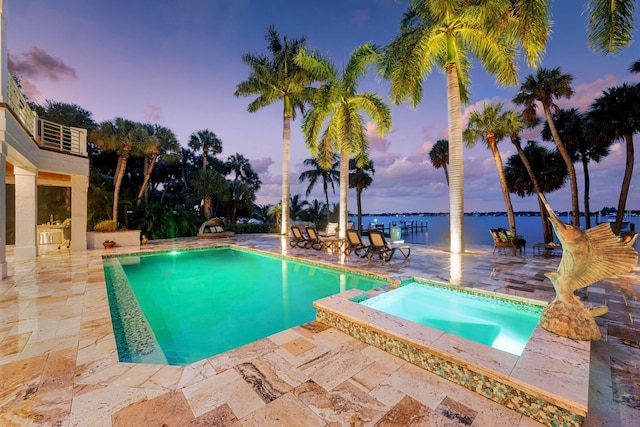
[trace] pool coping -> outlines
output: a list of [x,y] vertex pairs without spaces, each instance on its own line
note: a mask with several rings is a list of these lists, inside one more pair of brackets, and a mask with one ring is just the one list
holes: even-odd
[[[365,292],[355,289],[330,296],[314,302],[316,309],[316,320],[350,335],[368,344],[384,350],[413,364],[546,425],[580,426],[587,413],[589,389],[590,342],[573,340],[555,335],[537,325],[521,357],[379,311],[353,301],[362,299],[364,294],[371,297],[387,290],[381,289]],[[509,295],[495,293],[501,298],[510,299]],[[465,292],[476,293],[476,289],[464,288]],[[530,300],[534,305],[540,301]]]

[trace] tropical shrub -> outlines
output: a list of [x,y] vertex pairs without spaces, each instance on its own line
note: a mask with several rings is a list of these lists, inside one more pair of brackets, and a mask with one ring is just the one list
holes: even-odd
[[115,231],[118,229],[116,221],[112,220],[105,220],[100,222],[94,226],[94,231],[99,232],[110,232]]

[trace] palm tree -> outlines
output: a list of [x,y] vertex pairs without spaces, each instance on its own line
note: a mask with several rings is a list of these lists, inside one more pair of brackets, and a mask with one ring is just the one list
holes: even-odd
[[229,172],[234,174],[234,181],[239,181],[248,184],[253,189],[254,193],[258,191],[262,184],[257,173],[252,169],[250,161],[241,154],[237,153],[233,155],[230,155],[226,163],[226,168]]
[[429,157],[431,162],[433,166],[437,169],[442,167],[444,171],[446,179],[447,184],[449,187],[449,176],[447,168],[447,164],[449,163],[449,147],[448,140],[444,139],[439,139],[433,146],[429,152]]
[[519,93],[513,98],[513,102],[518,105],[524,105],[523,116],[525,121],[531,123],[537,120],[536,111],[538,102],[542,105],[545,118],[557,148],[567,166],[569,177],[571,193],[572,215],[572,224],[579,228],[580,215],[576,172],[571,157],[554,124],[553,115],[559,116],[560,110],[554,100],[564,97],[569,98],[575,93],[571,87],[573,77],[568,74],[563,74],[561,68],[557,67],[552,69],[539,69],[536,75],[529,75],[525,82],[521,85]]
[[320,224],[320,220],[324,214],[326,207],[324,203],[316,199],[314,199],[309,203],[303,213],[303,218],[307,221],[314,223],[317,228],[321,228]]
[[113,151],[118,154],[118,160],[114,177],[114,190],[112,218],[117,224],[118,220],[118,212],[120,189],[125,172],[128,159],[131,155],[136,155],[146,137],[144,128],[138,123],[118,117],[111,121],[105,121],[99,124],[99,128],[90,134],[91,141],[97,145],[104,151],[108,152]]
[[450,187],[450,244],[452,253],[464,253],[464,177],[462,151],[462,126],[461,103],[469,100],[471,55],[475,56],[490,74],[494,75],[500,85],[515,85],[517,81],[515,61],[518,46],[522,47],[529,65],[535,66],[539,63],[545,46],[550,24],[547,1],[526,2],[500,1],[474,2],[454,0],[413,0],[401,23],[401,34],[388,46],[383,66],[383,75],[391,81],[391,100],[398,105],[409,98],[414,107],[422,100],[424,79],[435,67],[445,71],[447,88],[449,135]]
[[[282,42],[274,26],[270,26],[265,37],[271,57],[260,55],[244,54],[241,61],[250,66],[251,71],[248,79],[238,84],[234,96],[242,96],[259,95],[256,99],[249,104],[248,111],[255,112],[279,100],[283,100],[283,149],[282,172],[282,211],[289,213],[290,181],[290,121],[296,117],[296,110],[304,112],[304,104],[310,95],[310,91],[306,86],[313,81],[307,72],[299,68],[293,59],[300,49],[307,42],[305,37],[289,41],[285,36]],[[280,232],[285,236],[288,232],[288,219],[286,215],[282,220]]]
[[290,217],[294,220],[298,220],[302,212],[304,212],[305,208],[308,204],[307,200],[302,200],[300,194],[296,194],[291,196],[290,201]]
[[255,219],[261,222],[262,223],[267,223],[269,218],[269,215],[267,214],[272,206],[270,205],[260,205],[254,204],[253,211],[251,215],[251,218]]
[[356,158],[358,159],[350,159],[349,164],[350,169],[349,180],[349,188],[356,188],[358,220],[358,231],[362,234],[362,208],[361,193],[372,184],[375,171],[373,161],[367,158],[363,159]]
[[602,53],[618,53],[621,49],[629,46],[633,41],[632,35],[633,31],[634,11],[637,0],[588,0],[587,7],[589,11],[588,26],[588,45],[592,50]]
[[330,186],[335,195],[335,183],[339,181],[339,170],[338,172],[339,162],[338,157],[334,155],[334,158],[330,168],[326,169],[321,166],[316,158],[308,158],[303,161],[304,165],[311,168],[302,172],[299,177],[299,182],[301,183],[306,180],[310,181],[305,194],[308,198],[319,179],[321,179],[323,184],[323,190],[325,197],[325,204],[327,219],[327,224],[329,221],[329,206],[328,187]]
[[634,155],[633,134],[640,131],[640,84],[630,85],[626,83],[620,86],[610,88],[594,101],[588,114],[594,125],[600,131],[601,136],[612,141],[624,140],[626,145],[626,165],[619,199],[615,225],[613,230],[614,234],[620,233],[624,212],[626,208],[626,202],[633,172],[634,162]]
[[281,227],[282,211],[282,205],[283,204],[279,203],[272,206],[268,209],[267,214],[270,218],[275,219],[276,225],[279,229]]
[[545,244],[553,241],[553,234],[547,211],[542,201],[543,193],[553,192],[562,187],[566,181],[567,173],[566,165],[557,151],[551,151],[530,140],[523,150],[518,137],[518,142],[513,144],[519,149],[517,155],[512,155],[507,161],[504,171],[509,191],[521,196],[537,194],[541,217]]
[[242,154],[237,153],[228,157],[227,164],[230,172],[235,174],[234,180],[240,180],[246,182],[250,174],[251,166],[249,160],[245,158]]
[[210,219],[214,216],[213,201],[215,195],[219,205],[227,201],[229,197],[229,184],[219,172],[209,169],[199,169],[194,175],[193,179],[191,179],[189,191],[189,199],[193,201],[202,200],[203,204],[203,214],[206,219]]
[[228,183],[229,193],[229,209],[230,213],[229,216],[231,223],[235,223],[239,212],[249,211],[253,206],[256,197],[255,192],[249,183],[238,180],[235,180]]
[[470,115],[467,127],[463,134],[463,137],[469,147],[474,146],[478,140],[482,140],[492,153],[497,172],[507,213],[509,226],[510,231],[516,235],[515,215],[513,209],[504,173],[502,158],[496,144],[510,133],[508,113],[502,113],[503,103],[497,103],[495,104],[484,104],[482,112],[472,111]]
[[144,179],[137,197],[137,206],[141,205],[143,197],[146,201],[148,193],[148,184],[152,173],[159,156],[163,155],[177,161],[180,150],[180,146],[174,133],[168,128],[155,124],[144,124],[148,136],[143,144],[145,153],[144,162]]
[[381,58],[377,46],[366,44],[356,48],[341,74],[327,58],[322,58],[316,51],[308,55],[303,48],[296,57],[296,62],[322,83],[313,100],[313,108],[306,113],[303,119],[303,130],[308,148],[321,167],[330,168],[336,152],[340,151],[340,197],[339,234],[342,239],[346,236],[348,208],[349,155],[359,156],[368,152],[368,142],[365,130],[365,123],[359,111],[364,111],[376,125],[378,134],[383,137],[391,128],[391,116],[390,109],[377,94],[371,92],[357,93],[357,86],[366,73],[368,65],[376,62]]
[[[554,117],[554,123],[557,129],[568,149],[571,158],[582,163],[584,176],[584,190],[583,194],[585,217],[585,228],[591,228],[590,216],[591,214],[589,200],[590,182],[588,164],[591,160],[599,162],[609,154],[609,148],[612,141],[598,136],[599,131],[596,128],[600,125],[590,126],[586,117],[573,107],[572,109],[566,110],[562,110],[560,115]],[[549,126],[546,122],[541,133],[543,140],[547,141],[551,141],[552,137]]]
[[629,72],[636,73],[640,73],[640,60],[638,60],[631,65],[629,69]]
[[210,153],[214,156],[222,152],[222,142],[214,133],[206,129],[191,133],[189,141],[187,145],[195,151],[202,149],[203,151],[203,169],[207,169],[208,154]]

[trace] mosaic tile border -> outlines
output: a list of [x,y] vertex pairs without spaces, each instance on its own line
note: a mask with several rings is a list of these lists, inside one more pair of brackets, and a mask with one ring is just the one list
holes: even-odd
[[501,380],[475,371],[434,354],[428,346],[422,346],[404,340],[400,337],[374,329],[369,325],[359,323],[349,320],[337,313],[333,313],[316,306],[317,310],[316,320],[350,335],[368,344],[376,347],[426,370],[515,411],[546,425],[553,426],[582,426],[583,417],[548,401],[541,397],[533,395]]
[[103,267],[112,325],[119,359],[122,362],[149,363],[166,363],[166,358],[159,347],[155,336],[143,313],[131,288],[128,283],[125,272],[117,260],[103,260]]

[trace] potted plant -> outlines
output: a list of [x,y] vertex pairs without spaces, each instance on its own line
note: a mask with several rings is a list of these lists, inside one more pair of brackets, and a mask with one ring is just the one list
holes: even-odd
[[104,248],[111,248],[115,246],[116,242],[112,240],[105,240],[103,243]]

